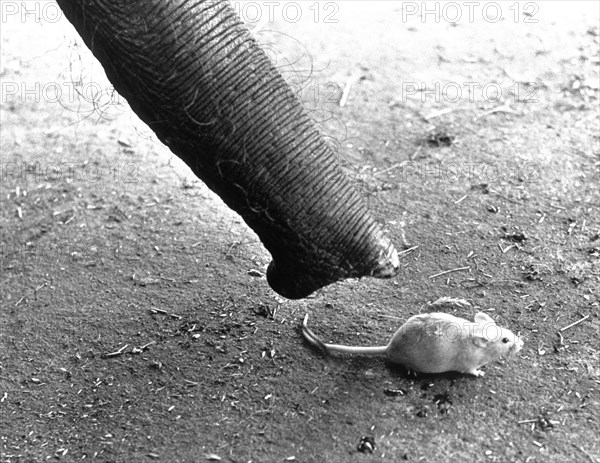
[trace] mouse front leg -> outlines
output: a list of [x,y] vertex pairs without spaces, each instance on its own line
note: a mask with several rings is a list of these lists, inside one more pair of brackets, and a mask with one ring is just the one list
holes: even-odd
[[480,370],[475,367],[472,368],[464,371],[462,372],[464,373],[473,375],[477,377],[483,377],[485,374],[486,373],[481,370]]

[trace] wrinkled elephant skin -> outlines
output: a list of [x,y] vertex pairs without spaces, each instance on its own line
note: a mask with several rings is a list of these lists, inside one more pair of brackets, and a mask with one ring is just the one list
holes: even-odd
[[177,155],[255,231],[273,258],[267,272],[268,282],[275,291],[288,298],[301,298],[326,285],[344,278],[365,276],[392,277],[399,267],[397,252],[338,165],[332,149],[281,76],[227,2],[174,0],[58,0],[58,4],[103,66],[115,89],[127,99],[134,112],[155,132],[159,139]]

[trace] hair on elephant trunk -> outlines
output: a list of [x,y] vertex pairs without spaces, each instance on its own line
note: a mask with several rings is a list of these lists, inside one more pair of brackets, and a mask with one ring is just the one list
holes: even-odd
[[266,274],[271,287],[286,298],[302,298],[321,287],[344,278],[365,276],[390,277],[396,273],[399,265],[396,251],[336,162],[334,152],[284,80],[227,2],[175,0],[88,0],[84,2],[58,0],[59,5],[103,66],[115,89],[124,96],[137,114],[175,154],[182,158],[202,180],[239,214],[256,233],[274,258]]

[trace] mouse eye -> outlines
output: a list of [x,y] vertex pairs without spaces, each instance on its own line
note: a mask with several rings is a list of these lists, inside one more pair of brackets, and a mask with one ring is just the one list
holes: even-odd
[[502,339],[502,342],[506,344],[507,343],[509,342],[509,338],[505,337]]

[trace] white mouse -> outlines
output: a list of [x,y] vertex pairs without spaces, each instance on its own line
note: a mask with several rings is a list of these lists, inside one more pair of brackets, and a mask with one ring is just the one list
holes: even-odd
[[429,313],[412,316],[396,332],[387,346],[359,347],[323,343],[307,326],[308,314],[304,318],[302,329],[303,336],[310,344],[329,354],[341,353],[385,356],[389,362],[402,365],[410,370],[425,373],[439,373],[453,371],[479,376],[485,375],[481,367],[504,356],[511,356],[523,348],[523,341],[513,333],[496,325],[492,318],[484,313],[480,312],[476,314],[473,322],[444,313]]

